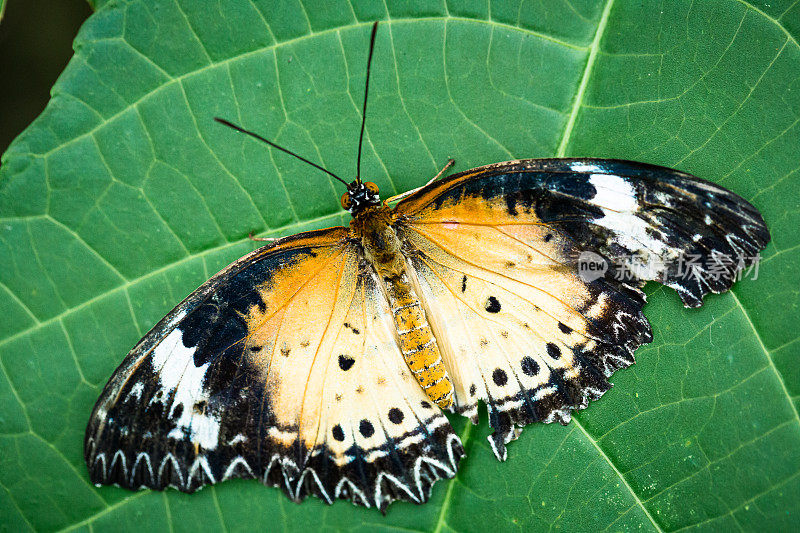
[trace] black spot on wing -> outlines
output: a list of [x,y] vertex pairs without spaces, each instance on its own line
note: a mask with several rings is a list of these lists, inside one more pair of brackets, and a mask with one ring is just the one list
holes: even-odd
[[532,376],[538,374],[539,370],[539,366],[537,362],[529,356],[526,356],[522,358],[520,365],[522,370],[525,375]]
[[394,407],[389,410],[388,415],[389,420],[395,424],[399,424],[403,422],[404,416],[403,412],[399,409]]
[[359,424],[359,431],[361,435],[367,438],[371,437],[374,433],[374,427],[371,422],[365,419],[362,419]]
[[346,328],[350,330],[353,334],[358,335],[360,334],[360,330],[349,323],[347,322],[346,322],[342,325]]
[[498,368],[493,371],[492,376],[494,383],[499,386],[503,386],[508,382],[508,378],[506,372],[502,369]]
[[501,305],[498,299],[494,296],[490,296],[486,301],[484,305],[485,310],[490,313],[498,313],[501,309]]
[[552,343],[547,343],[546,348],[548,355],[553,359],[559,359],[561,356],[561,350],[556,344]]
[[338,358],[338,362],[340,369],[344,371],[348,371],[355,363],[355,359],[349,356],[344,354],[340,354]]

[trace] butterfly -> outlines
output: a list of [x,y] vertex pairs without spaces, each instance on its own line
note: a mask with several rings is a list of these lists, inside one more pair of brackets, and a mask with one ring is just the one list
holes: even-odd
[[[492,434],[487,438],[497,459],[506,460],[506,446],[531,422],[570,422],[571,411],[584,408],[609,390],[611,374],[634,363],[635,348],[652,340],[651,328],[643,313],[645,281],[653,280],[676,290],[686,307],[698,307],[706,294],[726,292],[743,269],[752,266],[771,237],[760,214],[751,204],[722,187],[676,170],[630,161],[585,158],[516,160],[484,166],[441,178],[384,202],[375,184],[357,177],[352,183],[252,132],[218,119],[322,170],[347,186],[340,205],[353,216],[349,227],[333,227],[285,237],[256,250],[226,267],[181,302],[132,349],[105,387],[91,414],[83,446],[92,482],[135,489],[172,487],[188,492],[231,478],[252,478],[281,489],[296,502],[312,493],[329,504],[340,498],[384,511],[393,499],[425,503],[436,480],[454,476],[465,450],[443,412],[450,410],[479,423],[478,403],[485,403]],[[372,27],[358,162],[360,166],[370,68],[377,23]],[[593,271],[585,257],[601,262]]]

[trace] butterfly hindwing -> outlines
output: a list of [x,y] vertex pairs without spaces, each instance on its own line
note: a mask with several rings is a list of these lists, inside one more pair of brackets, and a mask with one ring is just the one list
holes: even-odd
[[[642,313],[643,297],[637,290],[616,286],[601,280],[586,284],[578,276],[574,268],[558,262],[561,253],[554,238],[544,244],[539,226],[502,228],[462,224],[443,228],[438,223],[407,226],[402,232],[409,249],[409,262],[456,387],[456,410],[477,422],[477,400],[487,403],[491,426],[497,430],[490,441],[498,458],[505,458],[505,443],[517,436],[517,428],[533,422],[569,421],[569,410],[585,407],[590,399],[599,398],[610,386],[606,378],[615,370],[633,364],[633,350],[651,339],[649,326]],[[543,245],[538,251],[531,243],[537,242]]]
[[[309,457],[305,462],[307,472],[337,472],[319,485],[333,497],[351,496],[358,503],[383,509],[391,500],[400,499],[421,503],[428,499],[432,485],[438,478],[454,476],[464,449],[440,409],[430,401],[411,375],[397,345],[391,312],[374,273],[364,267],[360,272],[344,316],[334,323],[338,325],[327,335],[332,341],[328,349],[316,355],[320,369],[309,374],[317,379],[308,381],[302,412],[297,413],[302,439]],[[314,408],[319,408],[319,414],[314,416]],[[276,379],[285,380],[284,376],[276,375]]]
[[[698,306],[707,292],[721,292],[730,287],[738,271],[751,262],[770,237],[759,214],[746,201],[719,187],[673,170],[636,163],[604,160],[532,160],[503,163],[468,171],[432,184],[397,204],[394,226],[404,243],[406,258],[455,385],[455,409],[477,422],[477,400],[487,402],[490,425],[496,430],[489,440],[498,459],[505,458],[505,444],[518,436],[521,427],[535,421],[569,421],[570,410],[583,408],[610,387],[607,378],[617,369],[633,364],[633,350],[652,339],[648,322],[642,313],[644,280],[654,279],[677,289],[686,306]],[[611,275],[594,279],[578,275],[578,260],[587,250],[614,264],[614,259],[629,257],[630,277],[619,281]],[[701,259],[693,277],[682,276],[674,267],[675,257],[693,254]],[[744,262],[714,273],[708,263],[714,254],[741,256]]]
[[281,489],[297,501],[312,493],[330,503],[338,497],[383,509],[393,498],[424,502],[436,478],[453,476],[463,450],[444,416],[409,376],[394,337],[391,314],[375,278],[344,227],[295,236],[242,258],[199,288],[166,317],[133,349],[109,382],[94,409],[86,432],[85,453],[93,482],[133,488],[177,488],[190,493],[206,484],[236,477],[255,478]]

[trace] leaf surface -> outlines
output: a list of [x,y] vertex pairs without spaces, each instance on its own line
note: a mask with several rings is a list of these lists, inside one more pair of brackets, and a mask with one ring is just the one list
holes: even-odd
[[[731,0],[644,2],[630,0],[533,2],[421,1],[351,4],[345,1],[193,2],[186,0],[111,1],[100,4],[77,38],[75,56],[55,86],[49,107],[5,152],[0,170],[0,471],[0,523],[12,530],[245,530],[257,527],[410,530],[567,530],[790,529],[800,517],[800,374],[798,333],[800,93],[800,4],[787,0],[758,3]],[[329,507],[314,499],[298,505],[253,481],[231,481],[191,495],[91,487],[81,452],[85,423],[101,388],[130,347],[175,304],[224,265],[254,248],[247,232],[277,235],[348,222],[338,206],[339,189],[324,175],[212,122],[212,116],[226,116],[348,177],[354,170],[370,21],[383,18],[375,53],[363,171],[387,195],[423,185],[450,156],[459,170],[507,159],[564,155],[625,158],[676,167],[721,184],[753,202],[763,213],[773,235],[755,280],[745,278],[728,294],[708,297],[702,309],[684,310],[675,294],[650,286],[647,310],[656,340],[637,352],[637,365],[614,376],[615,388],[565,426],[533,425],[510,448],[507,463],[496,463],[486,441],[487,423],[474,427],[455,421],[469,455],[455,480],[437,484],[430,504],[393,503],[387,516],[342,502]]]

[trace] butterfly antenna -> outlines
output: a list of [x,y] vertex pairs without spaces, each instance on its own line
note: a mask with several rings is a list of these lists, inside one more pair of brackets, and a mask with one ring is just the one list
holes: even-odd
[[373,24],[370,42],[366,74],[365,90],[362,113],[362,121],[358,147],[357,164],[357,171],[356,180],[359,184],[361,183],[360,172],[360,166],[363,140],[366,118],[367,100],[369,89],[370,71],[378,25],[378,20]]
[[219,117],[215,117],[214,120],[237,131],[244,133],[261,141],[294,157],[326,173],[341,182],[346,186],[349,184],[346,181],[324,168],[287,149],[282,147],[251,131],[245,129]]

